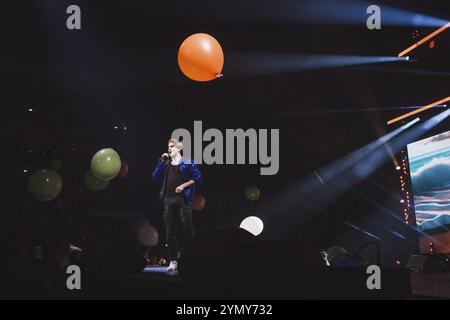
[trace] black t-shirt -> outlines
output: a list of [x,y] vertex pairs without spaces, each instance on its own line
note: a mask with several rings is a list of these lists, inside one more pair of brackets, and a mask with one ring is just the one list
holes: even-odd
[[166,191],[165,195],[172,195],[176,194],[175,189],[183,183],[182,179],[182,175],[178,165],[172,165],[170,162],[167,168],[167,176]]

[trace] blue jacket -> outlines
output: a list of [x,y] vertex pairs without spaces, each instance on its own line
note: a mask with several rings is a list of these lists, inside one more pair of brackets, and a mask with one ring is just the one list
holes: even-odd
[[[195,184],[183,190],[183,195],[186,201],[190,205],[192,205],[192,201],[195,193],[195,185],[199,184],[202,180],[202,176],[200,171],[194,161],[190,159],[182,157],[182,158],[179,164],[180,171],[182,175],[183,183],[184,183],[190,180],[194,180]],[[153,172],[153,179],[158,182],[162,182],[160,194],[160,201],[164,198],[165,194],[167,175],[167,168],[170,161],[159,160]]]

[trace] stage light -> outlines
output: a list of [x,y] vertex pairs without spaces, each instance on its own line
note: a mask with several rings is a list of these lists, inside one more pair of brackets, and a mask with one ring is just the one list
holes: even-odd
[[328,68],[335,68],[347,66],[386,63],[407,61],[406,57],[386,56],[362,56],[342,55],[300,54],[278,53],[239,53],[230,56],[229,69],[227,74],[231,76],[249,75],[270,74],[286,72],[291,72],[307,70],[312,70]]
[[372,222],[370,223],[380,228],[385,230],[399,238],[403,240],[406,240],[406,237],[403,235],[389,228],[375,222]]
[[31,108],[28,108],[29,113],[30,112],[31,112],[35,111]]
[[363,231],[363,233],[377,240],[381,240],[381,238],[377,236],[376,236],[373,234],[367,231]]
[[[385,111],[396,110],[403,111],[401,110],[418,109],[424,106],[413,106],[391,107],[375,107],[367,108],[354,106],[354,107],[342,109],[335,108],[331,109],[313,109],[301,111],[277,112],[277,115],[290,117],[294,116],[311,115],[327,115],[343,113],[351,113],[370,112],[374,111],[379,112],[380,110]],[[258,112],[257,114],[253,113],[242,112],[240,113],[234,113],[231,117],[234,119],[243,117],[272,118],[274,114],[273,112]],[[439,105],[434,108],[445,108],[447,105]],[[224,115],[220,114],[222,120]],[[450,72],[448,75],[450,76]]]
[[420,113],[429,109],[437,106],[440,105],[445,102],[450,101],[450,96],[448,97],[443,99],[426,106],[420,108],[413,111],[407,113],[401,116],[395,118],[388,121],[387,124],[388,125],[392,124],[409,117],[416,114]]
[[[239,6],[229,6],[224,12],[224,6],[220,5],[213,6],[209,6],[207,10],[202,10],[192,11],[188,1],[182,2],[177,7],[179,12],[189,11],[192,19],[203,19],[212,17],[216,20],[229,23],[230,21],[245,22],[260,22],[304,24],[335,25],[353,25],[366,27],[368,18],[371,17],[367,13],[368,7],[377,3],[365,1],[343,0],[304,0],[300,1],[296,0],[287,0],[276,2],[272,0],[247,0],[239,2]],[[446,22],[441,19],[411,11],[379,3],[382,27],[389,26],[426,27],[437,27],[441,26]],[[171,13],[166,12],[161,13],[169,17]],[[274,3],[276,3],[276,8],[273,7]]]
[[[360,13],[367,12],[367,8],[373,3],[362,1],[340,0],[326,0],[322,1],[312,0],[302,1],[283,1],[283,10],[276,10],[265,13],[271,17],[278,17],[304,23],[308,23],[356,25],[366,25],[367,16]],[[443,20],[441,19],[394,7],[383,4],[379,4],[382,17],[382,25],[397,26],[433,27],[442,25]],[[283,12],[282,16],[277,12]]]
[[339,255],[343,255],[348,253],[346,249],[342,247],[338,246],[332,246],[334,247],[330,247],[327,251],[322,251],[323,257],[328,267],[329,266],[330,266],[333,259]]
[[[399,233],[392,230],[388,229],[391,233],[404,240],[406,240],[406,237],[400,234]],[[385,229],[387,229],[386,227]]]
[[23,169],[23,172],[26,173],[29,171],[27,169]]
[[417,118],[399,128],[387,134],[373,142],[359,149],[340,159],[328,166],[323,170],[321,170],[323,180],[330,180],[346,170],[359,163],[367,156],[372,152],[376,150],[390,141],[391,139],[420,121],[421,119]]
[[242,221],[239,227],[251,233],[255,236],[257,236],[262,233],[263,229],[264,229],[264,225],[261,219],[255,216],[249,216]]
[[392,149],[388,143],[385,144],[386,149],[388,152],[394,165],[394,167],[397,171],[398,169],[396,168],[400,167],[398,162],[393,153]]
[[114,129],[117,130],[119,129],[118,126],[114,126]]
[[[398,247],[393,244],[382,239],[381,237],[377,236],[370,232],[352,224],[344,220],[337,219],[337,220],[342,222],[348,226],[356,230],[361,232],[366,235],[375,239],[392,247],[400,251],[405,252],[407,252]],[[407,240],[404,236],[397,233],[383,226],[376,224],[377,225],[382,228],[389,231],[404,240]],[[379,257],[377,260],[379,261]],[[365,197],[364,195],[361,196]],[[358,252],[357,257],[359,254]]]
[[[255,213],[264,214],[265,221],[275,226],[269,230],[276,230],[277,225],[283,225],[283,230],[288,230],[295,227],[297,223],[307,220],[309,216],[314,214],[335,201],[341,196],[350,190],[354,185],[367,177],[372,172],[384,163],[384,156],[389,157],[383,145],[415,124],[420,119],[415,119],[353,152],[318,170],[307,177],[289,185],[269,202],[264,201],[255,209]],[[284,219],[280,219],[279,212],[284,211],[288,212],[292,210],[303,214],[288,216]],[[322,180],[318,181],[317,174],[319,174]]]
[[434,253],[435,252],[435,248],[433,243],[431,242],[430,241],[429,247],[430,253]]
[[398,56],[401,57],[417,48],[418,47],[429,40],[445,30],[449,27],[450,27],[450,22],[449,22],[437,30],[427,36],[418,42],[412,45],[406,49],[404,51],[400,52]]
[[[354,189],[355,185],[366,179],[383,165],[390,157],[383,146],[387,141],[391,144],[393,151],[397,153],[410,143],[450,116],[450,108],[438,114],[414,128],[406,130],[420,120],[419,117],[361,148],[317,171],[323,179],[326,185],[321,184],[314,173],[303,179],[284,187],[282,192],[271,198],[270,202],[264,201],[253,210],[264,215],[266,223],[271,224],[273,232],[291,232],[302,223],[309,219],[318,212],[326,208],[348,192]],[[280,220],[280,213],[284,212],[302,212],[298,214],[285,215]]]
[[396,168],[397,171],[400,171],[401,169],[400,165],[399,167],[398,165]]
[[321,184],[325,186],[325,184],[323,180],[317,172],[315,169],[314,172],[317,177],[321,183]]

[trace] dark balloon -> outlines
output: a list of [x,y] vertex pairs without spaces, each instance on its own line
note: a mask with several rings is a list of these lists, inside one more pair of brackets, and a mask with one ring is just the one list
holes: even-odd
[[37,171],[31,175],[28,181],[28,189],[31,195],[36,199],[40,201],[44,201],[48,202],[56,198],[60,193],[62,189],[63,183],[61,176],[55,171],[51,169],[42,169]]
[[196,195],[193,200],[192,207],[194,211],[200,211],[204,209],[206,205],[206,199],[201,195]]
[[89,170],[85,173],[84,180],[85,185],[89,190],[94,191],[100,191],[104,189],[108,186],[109,182],[109,181],[99,179],[93,175],[91,171]]
[[245,193],[246,198],[250,201],[255,201],[259,199],[260,197],[260,190],[255,186],[253,185],[246,188]]
[[128,163],[124,160],[123,159],[121,166],[121,168],[119,172],[119,176],[120,178],[124,178],[128,173],[129,169],[129,167]]

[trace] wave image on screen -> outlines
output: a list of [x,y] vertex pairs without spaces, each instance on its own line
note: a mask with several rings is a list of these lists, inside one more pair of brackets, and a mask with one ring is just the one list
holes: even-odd
[[419,233],[420,252],[425,253],[429,253],[429,244],[432,242],[437,252],[444,253],[450,253],[450,131],[422,140],[412,143],[408,145],[408,154],[411,178],[412,189],[416,218],[416,222]]

